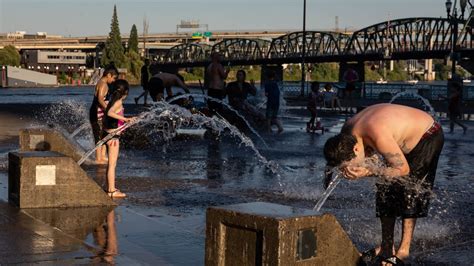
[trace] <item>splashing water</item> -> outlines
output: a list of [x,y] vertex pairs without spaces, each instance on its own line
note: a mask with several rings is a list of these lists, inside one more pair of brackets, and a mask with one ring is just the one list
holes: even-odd
[[424,105],[425,111],[427,111],[426,108],[428,108],[428,111],[431,115],[433,117],[437,120],[439,120],[434,109],[431,105],[428,99],[425,98],[418,94],[413,92],[406,91],[404,92],[400,92],[393,96],[389,103],[393,103],[394,101],[400,97],[405,96],[412,96],[422,101]]
[[259,140],[264,144],[267,149],[269,147],[265,141],[243,116],[236,110],[228,104],[223,101],[219,99],[202,94],[184,94],[182,95],[176,96],[167,101],[172,102],[181,99],[191,97],[202,97],[206,99],[210,100],[223,105],[234,113],[245,122],[246,126],[250,129],[253,134],[258,137]]
[[80,165],[94,152],[101,146],[109,140],[111,139],[118,134],[123,131],[127,128],[131,126],[132,123],[127,123],[129,124],[124,124],[124,125],[118,128],[110,133],[105,137],[98,142],[94,148],[85,153],[77,163]]
[[324,204],[329,196],[335,188],[340,182],[341,180],[340,176],[342,175],[337,168],[333,168],[329,173],[334,175],[333,179],[332,179],[327,188],[324,192],[321,197],[316,204],[313,209],[314,211],[319,212],[321,208]]
[[61,127],[65,129],[70,132],[76,130],[75,126],[79,124],[83,124],[87,122],[89,115],[89,111],[85,103],[79,101],[73,100],[66,100],[61,102],[47,107],[38,115],[39,117],[38,121],[47,121],[48,124]]
[[79,166],[99,147],[115,136],[131,126],[144,127],[146,132],[153,133],[161,132],[166,141],[174,136],[173,132],[178,128],[185,126],[192,126],[197,128],[208,127],[220,134],[225,128],[229,129],[231,135],[240,139],[242,144],[252,149],[261,163],[262,163],[275,174],[278,174],[279,166],[275,162],[267,160],[257,149],[250,138],[241,133],[237,128],[218,116],[208,117],[201,114],[193,114],[188,110],[179,106],[170,104],[166,102],[157,102],[149,109],[151,110],[141,113],[133,122],[125,124],[115,130],[99,141],[95,147],[86,153],[78,162]]
[[71,133],[69,137],[71,138],[75,138],[74,137],[85,129],[89,127],[89,123],[85,123],[83,124]]

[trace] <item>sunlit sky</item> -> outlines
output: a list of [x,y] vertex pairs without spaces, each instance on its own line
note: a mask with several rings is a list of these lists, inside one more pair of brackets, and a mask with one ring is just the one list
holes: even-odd
[[[29,33],[44,32],[66,36],[78,36],[107,35],[110,30],[110,24],[114,5],[116,3],[121,33],[128,34],[134,23],[137,27],[141,35],[144,16],[149,20],[149,33],[176,32],[176,25],[182,20],[198,20],[202,24],[209,24],[209,31],[226,30],[297,30],[302,28],[303,12],[303,0],[135,0],[28,0],[0,0],[0,32],[25,31]],[[335,30],[335,17],[339,16],[339,29],[358,29],[390,19],[410,17],[446,17],[445,0],[307,0],[307,28],[315,30]]]

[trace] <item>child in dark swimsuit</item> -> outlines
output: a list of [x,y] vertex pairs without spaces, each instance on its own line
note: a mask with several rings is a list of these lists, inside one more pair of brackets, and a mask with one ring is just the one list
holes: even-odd
[[[106,101],[109,91],[109,85],[113,83],[118,75],[118,70],[114,67],[109,67],[105,69],[102,77],[96,85],[94,95],[93,101],[90,109],[89,116],[94,138],[95,143],[99,142],[103,137],[103,121],[104,112],[107,107],[108,102]],[[96,163],[103,164],[107,163],[106,154],[106,150],[105,145],[96,150]]]
[[111,95],[111,99],[107,107],[104,118],[104,128],[107,134],[115,134],[114,137],[107,142],[109,157],[107,172],[107,181],[108,185],[107,192],[110,197],[115,198],[123,198],[127,196],[123,193],[115,187],[116,168],[119,151],[119,140],[120,130],[125,123],[133,122],[134,118],[128,118],[124,117],[124,113],[123,102],[128,95],[129,89],[129,85],[127,81],[123,80],[117,80],[115,84],[116,90]]

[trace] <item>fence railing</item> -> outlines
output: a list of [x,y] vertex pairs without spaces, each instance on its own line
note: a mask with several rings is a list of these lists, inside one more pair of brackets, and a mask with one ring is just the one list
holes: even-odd
[[[354,98],[389,100],[398,93],[403,92],[407,92],[417,94],[429,100],[436,100],[440,99],[440,96],[446,97],[448,93],[447,84],[437,83],[410,83],[406,82],[392,83],[386,83],[366,82],[357,84],[356,89],[353,93]],[[301,82],[293,82],[285,81],[280,83],[284,97],[291,98],[301,96]],[[463,83],[463,100],[474,100],[474,82]],[[343,95],[343,91],[345,87],[345,82],[329,82],[332,86],[334,91],[338,93],[338,95]],[[304,96],[308,95],[310,88],[310,82],[306,82],[304,90]],[[325,82],[320,82],[321,91],[323,91]],[[413,98],[413,96],[408,95],[401,97],[406,99]]]

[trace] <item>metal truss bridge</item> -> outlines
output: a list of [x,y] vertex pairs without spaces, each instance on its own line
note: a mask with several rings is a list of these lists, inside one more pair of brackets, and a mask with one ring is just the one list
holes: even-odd
[[303,43],[305,43],[305,63],[332,62],[367,61],[413,59],[447,58],[453,51],[452,37],[456,28],[458,37],[455,46],[455,50],[462,58],[471,57],[474,53],[473,30],[471,21],[459,20],[454,21],[444,18],[416,17],[386,21],[359,30],[350,35],[341,33],[317,31],[293,32],[270,40],[237,38],[233,39],[226,39],[211,46],[204,44],[195,43],[181,44],[173,47],[163,56],[158,58],[157,65],[175,67],[187,67],[204,66],[209,63],[211,53],[215,51],[223,54],[223,64],[242,65],[261,65],[272,64],[301,63],[302,59]]

